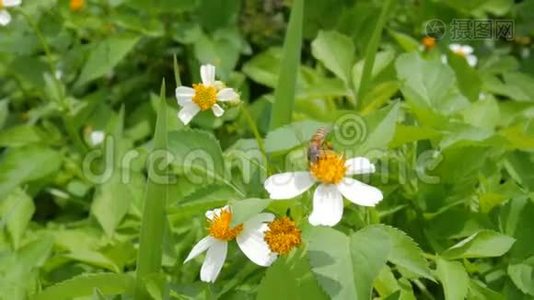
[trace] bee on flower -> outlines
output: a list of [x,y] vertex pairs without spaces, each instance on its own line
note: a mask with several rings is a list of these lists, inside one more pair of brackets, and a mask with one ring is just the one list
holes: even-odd
[[453,44],[449,44],[449,49],[455,54],[465,58],[468,64],[472,67],[476,66],[477,62],[477,58],[473,53],[474,51],[472,47],[468,45]]
[[20,6],[21,4],[21,0],[0,0],[0,24],[1,26],[5,26],[9,24],[11,22],[12,18],[9,12],[5,9],[3,8]]
[[378,189],[350,177],[352,175],[374,173],[375,167],[367,158],[357,157],[347,160],[341,155],[329,149],[323,149],[314,160],[309,162],[309,171],[289,172],[272,175],[265,181],[264,186],[273,200],[280,200],[293,198],[310,189],[316,183],[320,183],[313,193],[313,208],[308,220],[312,225],[334,226],[340,221],[343,213],[343,197],[356,204],[364,206],[374,206],[383,199],[382,192]]
[[208,64],[207,65],[201,65],[200,72],[202,83],[194,84],[192,88],[184,86],[177,87],[175,92],[178,103],[181,108],[178,114],[178,118],[186,125],[190,122],[195,115],[201,111],[211,110],[216,117],[222,116],[224,112],[223,108],[217,102],[225,102],[230,103],[239,99],[239,95],[231,88],[225,87],[223,83],[219,81],[215,81],[215,66]]
[[256,264],[262,266],[268,266],[272,264],[276,258],[276,254],[271,251],[268,244],[264,239],[264,232],[269,229],[266,223],[274,221],[274,215],[269,213],[261,213],[254,216],[245,222],[231,228],[232,212],[229,206],[224,207],[208,211],[205,215],[209,223],[209,235],[198,242],[193,248],[183,263],[186,263],[207,250],[207,253],[201,268],[200,275],[201,280],[205,282],[214,282],[218,276],[226,259],[228,242],[235,239],[242,252],[252,261]]

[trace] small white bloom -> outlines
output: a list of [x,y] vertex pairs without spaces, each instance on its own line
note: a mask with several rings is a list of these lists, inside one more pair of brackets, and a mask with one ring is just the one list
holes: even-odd
[[461,56],[465,58],[470,66],[472,67],[476,66],[477,62],[477,58],[473,53],[474,50],[471,46],[467,45],[453,44],[449,44],[449,48],[453,53]]
[[190,122],[195,115],[200,111],[204,111],[210,109],[217,118],[223,115],[224,111],[221,106],[218,105],[217,102],[225,102],[234,100],[240,96],[231,88],[225,88],[223,83],[219,81],[215,81],[215,66],[209,64],[207,65],[202,65],[200,71],[202,82],[203,83],[193,84],[193,88],[184,86],[177,87],[175,91],[178,105],[182,107],[178,114],[178,118],[186,125]]
[[3,9],[5,7],[11,7],[20,6],[21,4],[21,0],[0,0],[0,24],[1,26],[5,26],[9,24],[11,22],[12,18],[10,14],[7,10]]
[[90,141],[93,146],[99,145],[100,144],[104,141],[105,135],[106,134],[102,131],[92,131],[90,134]]
[[303,193],[312,187],[317,182],[321,182],[313,194],[313,209],[308,221],[315,226],[319,225],[332,226],[336,225],[341,219],[343,212],[343,196],[353,203],[365,206],[374,206],[383,199],[382,192],[376,188],[354,179],[346,176],[358,174],[366,174],[375,172],[375,166],[366,158],[362,157],[353,158],[345,161],[342,157],[332,152],[324,154],[319,158],[317,162],[310,164],[310,171],[291,172],[276,174],[267,178],[264,184],[265,189],[269,192],[270,198],[276,200],[289,199],[297,196]]
[[270,222],[274,220],[274,215],[267,213],[261,213],[254,216],[242,224],[234,227],[230,228],[232,213],[229,206],[223,207],[206,212],[206,217],[210,221],[209,231],[209,235],[198,242],[193,248],[183,263],[186,263],[207,250],[206,256],[201,268],[200,275],[201,280],[205,282],[214,282],[218,276],[226,259],[228,241],[235,239],[239,247],[248,258],[259,266],[270,266],[278,256],[271,252],[268,245],[264,240],[264,233],[268,228],[265,222]]

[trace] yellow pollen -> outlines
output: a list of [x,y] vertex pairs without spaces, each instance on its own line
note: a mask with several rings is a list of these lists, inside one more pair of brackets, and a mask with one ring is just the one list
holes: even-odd
[[233,240],[243,229],[243,224],[240,224],[230,229],[231,219],[232,221],[232,215],[231,211],[226,209],[222,209],[220,213],[215,215],[212,220],[209,221],[209,234],[213,237],[217,239],[226,241]]
[[216,99],[217,92],[216,88],[212,86],[208,86],[201,84],[193,84],[193,89],[195,90],[195,94],[191,100],[196,103],[200,108],[203,111],[210,109],[216,103]]
[[85,4],[85,0],[70,0],[70,10],[74,12],[74,11],[78,11],[82,9],[83,8]]
[[336,184],[340,182],[344,177],[346,172],[345,161],[343,157],[339,155],[332,151],[323,151],[320,155],[316,162],[310,164],[310,171],[315,178],[323,183],[328,184]]
[[287,254],[294,248],[301,244],[301,232],[292,220],[287,217],[283,217],[278,219],[277,219],[270,223],[268,225],[269,230],[265,232],[264,239],[272,252],[282,255]]

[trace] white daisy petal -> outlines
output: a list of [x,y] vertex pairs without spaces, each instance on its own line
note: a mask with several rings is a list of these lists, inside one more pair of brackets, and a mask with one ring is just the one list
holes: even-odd
[[192,88],[184,86],[181,86],[176,88],[175,93],[178,103],[181,107],[192,101],[192,97],[194,96],[195,92],[196,91]]
[[468,61],[469,66],[474,67],[476,66],[477,62],[477,57],[474,55],[469,55],[466,57],[467,63]]
[[273,175],[268,178],[267,179],[264,184],[264,188],[269,192],[270,198],[275,200],[284,199],[289,199],[297,196],[303,193],[307,190],[313,185],[315,181],[312,176],[309,172],[287,172]]
[[215,239],[209,236],[207,236],[199,241],[192,249],[187,257],[184,261],[184,264],[196,257],[205,251],[215,243],[216,241]]
[[11,21],[11,15],[5,10],[0,10],[0,24],[1,26],[5,26],[9,24]]
[[225,206],[220,208],[216,208],[212,210],[208,210],[205,214],[205,217],[209,219],[209,220],[213,220],[214,216],[219,215],[220,215],[221,211],[224,210],[230,210],[230,209],[229,205],[225,205]]
[[462,46],[459,44],[454,43],[449,45],[449,49],[453,52],[455,52],[455,53],[461,50]]
[[178,117],[182,122],[186,126],[192,119],[200,110],[200,109],[195,103],[191,102],[184,105],[180,111],[178,113]]
[[215,241],[209,248],[208,250],[200,271],[200,277],[202,281],[207,282],[214,282],[218,276],[224,264],[226,258],[227,252],[227,242],[214,239]]
[[463,45],[462,47],[461,45],[461,52],[467,55],[473,53],[474,49],[471,46],[467,45]]
[[22,1],[20,0],[3,0],[2,3],[3,1],[3,6],[8,7],[20,6]]
[[375,167],[367,158],[363,157],[356,157],[351,159],[350,159],[345,162],[345,165],[347,169],[346,174],[348,175],[365,174],[374,173],[375,171]]
[[212,109],[212,111],[216,117],[221,117],[224,113],[224,109],[221,108],[218,104],[214,104],[211,109]]
[[212,85],[215,81],[215,66],[214,66],[210,64],[205,64],[207,65],[202,65],[200,70],[202,82],[205,85]]
[[341,195],[335,185],[330,185],[321,184],[316,189],[313,196],[313,209],[308,219],[309,223],[315,226],[321,225],[328,226],[334,226],[340,221],[343,213],[343,200]]
[[231,88],[224,88],[217,93],[217,100],[220,101],[230,101],[238,98],[240,96]]
[[344,178],[342,182],[337,185],[338,189],[345,198],[354,203],[364,206],[374,206],[383,199],[382,192],[378,189],[354,179],[350,178]]
[[263,223],[274,220],[274,215],[267,213],[262,213],[244,223],[243,230],[236,238],[236,240],[240,248],[249,259],[256,264],[262,266],[270,266],[276,259],[277,255],[271,252],[269,247],[264,239],[264,233],[268,228],[267,224]]

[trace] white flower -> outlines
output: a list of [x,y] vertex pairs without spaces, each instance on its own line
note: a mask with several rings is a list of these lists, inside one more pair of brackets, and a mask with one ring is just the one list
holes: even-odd
[[474,50],[471,46],[467,45],[453,44],[449,44],[449,48],[452,52],[465,58],[470,66],[472,67],[476,66],[477,62],[477,58],[476,56],[472,54]]
[[91,144],[94,146],[101,144],[104,140],[105,137],[105,133],[102,131],[92,131],[89,136]]
[[345,177],[351,175],[372,173],[376,170],[374,166],[367,158],[361,157],[353,158],[345,161],[342,157],[332,152],[323,155],[314,163],[310,163],[310,171],[294,172],[290,172],[273,175],[266,180],[264,184],[265,189],[269,192],[270,198],[275,200],[288,199],[295,197],[303,193],[312,187],[316,182],[320,182],[313,195],[313,209],[311,214],[308,219],[310,223],[315,226],[319,225],[332,226],[336,225],[341,219],[343,212],[343,196],[353,203],[365,206],[374,206],[383,199],[382,192],[376,188],[349,177]]
[[249,259],[258,265],[263,266],[270,266],[278,256],[272,253],[264,239],[264,232],[269,229],[266,223],[274,220],[274,215],[269,213],[261,213],[256,215],[240,225],[230,228],[232,213],[229,207],[224,207],[205,212],[210,223],[209,230],[209,235],[198,242],[193,248],[185,260],[184,264],[207,250],[206,256],[201,268],[200,275],[201,280],[205,282],[214,282],[219,274],[226,259],[228,240],[236,239],[238,246]]
[[6,7],[11,7],[20,6],[21,4],[21,0],[0,0],[0,24],[1,26],[5,26],[9,24],[10,23],[12,19],[10,13],[6,10],[2,8]]
[[215,67],[209,64],[207,65],[202,65],[200,71],[202,82],[203,83],[193,84],[193,88],[184,86],[177,87],[175,92],[178,104],[182,107],[178,114],[178,118],[186,125],[190,122],[195,115],[200,111],[204,111],[210,109],[216,117],[220,117],[225,112],[217,103],[218,101],[222,102],[234,100],[240,96],[231,88],[225,88],[221,82],[215,80]]

